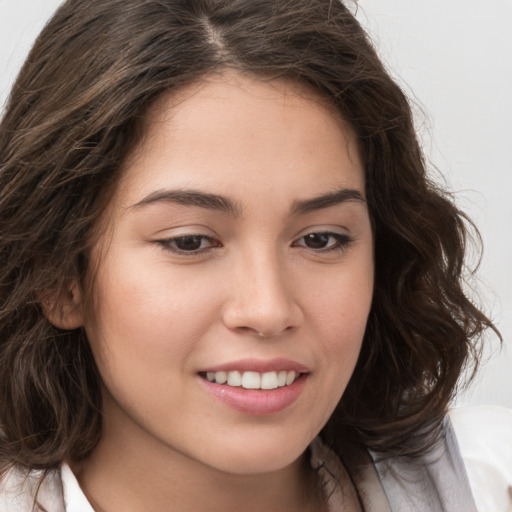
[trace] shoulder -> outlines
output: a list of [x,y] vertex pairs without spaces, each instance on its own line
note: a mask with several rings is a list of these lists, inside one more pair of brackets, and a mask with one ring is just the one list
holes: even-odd
[[[12,468],[0,478],[0,511],[5,512],[38,512],[42,511],[55,512],[65,512],[62,493],[62,487],[60,479],[60,475],[58,471],[51,472],[43,479],[43,472],[35,471],[26,472],[16,468]],[[37,501],[34,499],[37,493]]]
[[496,406],[477,406],[460,408],[450,411],[449,416],[454,429],[457,442],[466,470],[475,501],[479,511],[507,512],[512,511],[512,409]]

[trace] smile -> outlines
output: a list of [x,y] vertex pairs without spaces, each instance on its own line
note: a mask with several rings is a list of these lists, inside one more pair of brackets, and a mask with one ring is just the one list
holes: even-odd
[[270,390],[287,386],[292,385],[301,374],[291,370],[283,370],[281,371],[272,371],[263,373],[252,371],[226,371],[208,372],[204,375],[208,381],[213,383],[226,385],[232,387],[241,387],[245,389],[255,389]]
[[293,405],[299,398],[309,379],[311,370],[304,364],[285,358],[277,358],[264,360],[255,358],[247,358],[223,363],[214,367],[205,368],[198,373],[199,381],[207,393],[213,396],[228,407],[244,414],[255,415],[270,415],[280,413]]

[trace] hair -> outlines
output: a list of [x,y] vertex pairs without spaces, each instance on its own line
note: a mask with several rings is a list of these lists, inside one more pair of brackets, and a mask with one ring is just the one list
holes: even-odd
[[41,305],[50,297],[67,293],[72,282],[84,283],[91,270],[88,259],[99,219],[119,178],[121,164],[140,137],[145,112],[159,97],[226,69],[267,80],[285,78],[300,82],[325,97],[357,135],[366,176],[366,193],[375,238],[375,279],[374,296],[359,360],[346,391],[321,435],[334,448],[347,440],[386,456],[415,456],[424,453],[440,426],[463,370],[477,352],[483,330],[494,325],[464,294],[464,275],[468,221],[449,196],[428,179],[425,160],[417,139],[408,100],[386,71],[363,29],[343,3],[333,0],[70,0],[61,6],[37,39],[14,85],[0,127],[0,371],[1,465],[47,470],[58,466],[65,458],[83,459],[96,447],[101,429],[101,381],[83,329],[61,330],[50,324]]

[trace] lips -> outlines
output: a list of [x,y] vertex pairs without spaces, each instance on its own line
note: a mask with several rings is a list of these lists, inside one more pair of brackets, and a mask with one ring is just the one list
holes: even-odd
[[232,408],[246,414],[259,415],[269,415],[282,411],[290,406],[298,399],[304,388],[309,372],[305,366],[294,361],[282,359],[272,360],[242,360],[218,366],[199,372],[201,382],[207,391]]

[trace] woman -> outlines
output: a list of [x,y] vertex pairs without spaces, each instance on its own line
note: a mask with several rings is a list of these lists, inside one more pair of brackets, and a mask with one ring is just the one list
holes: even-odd
[[281,1],[71,0],[62,6],[39,37],[15,85],[0,130],[1,307],[0,330],[3,509],[60,511],[175,510],[428,510],[476,510],[464,465],[446,412],[462,370],[478,352],[478,338],[492,323],[464,296],[461,279],[466,232],[464,215],[428,180],[406,98],[385,71],[359,25],[341,3],[322,0]]

